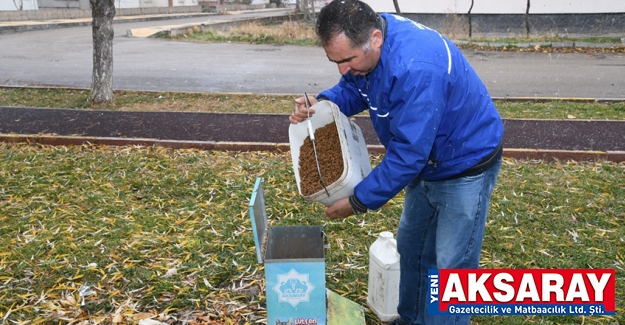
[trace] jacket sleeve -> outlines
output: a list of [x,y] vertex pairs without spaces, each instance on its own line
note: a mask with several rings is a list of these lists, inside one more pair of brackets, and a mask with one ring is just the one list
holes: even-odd
[[354,84],[354,81],[349,81],[350,76],[342,76],[338,84],[331,88],[322,91],[317,97],[317,99],[327,99],[335,103],[339,108],[341,112],[347,116],[351,116],[361,112],[368,108],[364,101],[362,99],[357,88]]
[[377,114],[376,119],[388,118],[389,136],[386,146],[386,153],[380,164],[374,168],[366,178],[356,186],[355,193],[362,203],[371,209],[378,209],[397,194],[416,178],[426,165],[432,152],[441,120],[445,109],[449,82],[448,73],[439,67],[429,65],[425,63],[417,63],[417,65],[425,65],[412,70],[406,68],[402,74],[389,77],[384,86],[388,94],[388,107],[386,112],[383,107],[369,113]]

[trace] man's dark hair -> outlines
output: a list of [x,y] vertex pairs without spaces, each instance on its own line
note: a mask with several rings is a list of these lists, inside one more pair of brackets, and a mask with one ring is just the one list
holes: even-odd
[[358,0],[334,0],[329,4],[322,8],[318,17],[316,24],[316,32],[323,46],[327,45],[334,37],[344,33],[347,38],[351,41],[352,49],[366,45],[370,38],[372,32],[376,29],[381,29],[381,18],[372,8],[365,3]]

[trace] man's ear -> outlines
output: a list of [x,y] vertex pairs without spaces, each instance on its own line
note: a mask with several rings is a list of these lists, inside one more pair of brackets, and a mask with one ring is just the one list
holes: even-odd
[[372,48],[379,48],[382,46],[383,42],[383,35],[381,31],[382,30],[376,29],[372,32],[371,39],[372,37],[372,42],[371,44]]

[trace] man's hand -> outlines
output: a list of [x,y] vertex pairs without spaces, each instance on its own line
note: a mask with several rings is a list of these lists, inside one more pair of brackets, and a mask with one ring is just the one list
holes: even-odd
[[[296,99],[295,102],[296,103],[295,108],[289,119],[291,124],[296,124],[302,122],[308,118],[305,100],[303,96]],[[311,107],[317,103],[318,101],[314,96],[308,96]],[[314,115],[314,110],[310,108],[310,116]]]
[[353,215],[353,211],[348,198],[344,198],[337,201],[330,207],[326,208],[325,212],[325,216],[332,219],[345,218]]

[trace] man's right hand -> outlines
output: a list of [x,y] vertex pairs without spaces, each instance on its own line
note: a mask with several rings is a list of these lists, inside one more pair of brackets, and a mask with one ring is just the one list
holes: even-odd
[[[291,124],[296,124],[305,121],[308,117],[306,105],[304,97],[303,96],[294,100],[296,104],[294,110],[289,118]],[[314,97],[309,95],[308,97],[311,107],[319,101]],[[314,115],[314,110],[310,108],[310,116]]]

